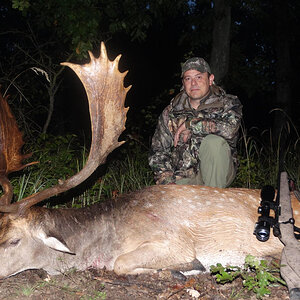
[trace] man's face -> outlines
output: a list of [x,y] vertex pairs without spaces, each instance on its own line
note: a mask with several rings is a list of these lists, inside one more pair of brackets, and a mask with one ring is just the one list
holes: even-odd
[[212,84],[214,79],[214,75],[212,73],[209,77],[207,72],[203,73],[200,72],[192,69],[185,72],[183,78],[183,85],[185,90],[187,94],[190,98],[191,100],[195,100],[200,99],[204,97],[209,93],[209,89]]

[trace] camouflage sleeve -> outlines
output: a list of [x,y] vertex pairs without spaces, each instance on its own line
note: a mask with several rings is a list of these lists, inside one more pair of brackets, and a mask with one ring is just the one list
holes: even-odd
[[168,127],[169,115],[168,117],[169,110],[168,106],[162,113],[159,118],[157,127],[152,140],[151,148],[149,158],[149,164],[154,172],[155,179],[158,184],[165,184],[176,181],[173,175],[174,171],[171,162],[171,148],[173,145],[173,136]]
[[228,140],[232,139],[236,136],[240,126],[242,114],[242,106],[240,102],[237,97],[231,97],[229,102],[225,104],[224,108],[221,113],[217,114],[213,114],[210,118],[206,117],[200,118],[196,118],[186,121],[186,126],[193,134],[198,135],[216,134]]

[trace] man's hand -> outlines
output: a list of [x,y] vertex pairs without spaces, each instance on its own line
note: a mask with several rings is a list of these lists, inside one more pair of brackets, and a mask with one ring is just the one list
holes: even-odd
[[211,133],[215,133],[217,129],[216,126],[215,122],[213,121],[202,121],[201,124],[202,122],[202,127],[204,132]]
[[189,139],[191,135],[190,130],[186,129],[185,122],[183,122],[178,128],[175,134],[174,139],[174,146],[176,147],[180,138],[180,137],[182,133],[182,137],[185,144],[186,143],[188,139]]
[[157,185],[162,184],[176,184],[170,181],[172,181],[173,172],[171,171],[166,171],[162,173],[159,178],[156,182]]

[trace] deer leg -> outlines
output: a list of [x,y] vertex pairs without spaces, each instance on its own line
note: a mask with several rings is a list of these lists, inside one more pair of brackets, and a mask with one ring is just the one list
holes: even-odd
[[207,270],[205,268],[197,258],[196,257],[193,261],[168,267],[168,268],[164,270],[160,270],[162,275],[159,276],[170,278],[168,277],[171,277],[175,279],[183,281],[188,280],[185,274],[186,272],[188,276],[189,271],[204,272]]
[[202,264],[197,258],[194,258],[191,262],[183,263],[184,264],[179,264],[175,266],[174,265],[171,269],[175,271],[179,271],[186,272],[194,270],[200,271],[205,273],[206,269]]
[[163,242],[148,242],[143,244],[133,251],[120,255],[116,260],[114,266],[114,271],[118,274],[136,274],[156,272],[158,270],[163,268],[178,271],[187,271],[193,269],[204,271],[205,269],[202,265],[196,258],[194,251],[190,247],[181,248],[179,252],[177,247],[171,247],[174,245],[167,245]]

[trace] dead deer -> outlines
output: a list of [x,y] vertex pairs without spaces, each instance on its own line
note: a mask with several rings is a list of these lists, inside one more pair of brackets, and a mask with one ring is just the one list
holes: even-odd
[[[158,185],[120,196],[114,200],[81,209],[49,209],[34,205],[44,200],[75,187],[89,177],[99,165],[104,163],[108,154],[123,142],[118,142],[119,135],[124,131],[127,109],[123,107],[128,88],[124,88],[124,78],[126,74],[118,72],[118,63],[120,56],[113,61],[109,61],[103,44],[100,57],[96,59],[90,52],[90,63],[83,65],[63,63],[75,71],[83,84],[88,96],[92,130],[92,142],[89,157],[85,166],[80,172],[55,186],[32,195],[18,202],[12,203],[12,189],[7,177],[9,173],[23,168],[22,160],[26,157],[20,154],[20,149],[23,143],[21,134],[16,127],[15,121],[4,99],[1,99],[0,144],[0,181],[3,191],[0,201],[0,279],[28,269],[42,268],[50,274],[57,274],[73,267],[79,270],[90,268],[106,268],[120,274],[135,274],[147,272],[155,272],[160,269],[188,270],[196,267],[202,269],[216,263],[239,265],[243,263],[246,255],[251,254],[258,257],[274,256],[279,257],[283,246],[277,238],[271,236],[268,242],[259,242],[253,234],[254,226],[258,217],[257,211],[260,201],[260,192],[256,190],[227,188],[223,189],[199,186]],[[293,204],[296,223],[300,222],[300,204],[293,196]]]

